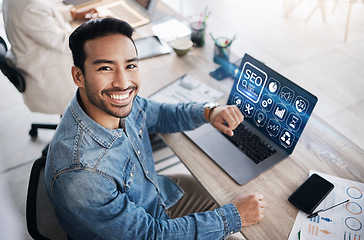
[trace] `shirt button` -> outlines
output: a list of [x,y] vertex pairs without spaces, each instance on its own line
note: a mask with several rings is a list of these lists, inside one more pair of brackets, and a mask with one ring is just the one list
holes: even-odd
[[133,173],[130,173],[130,177],[133,177]]
[[140,155],[140,150],[139,151],[138,149],[137,154]]
[[146,170],[146,174],[149,174],[149,172],[150,171]]
[[142,134],[142,130],[139,130],[139,134],[141,135]]

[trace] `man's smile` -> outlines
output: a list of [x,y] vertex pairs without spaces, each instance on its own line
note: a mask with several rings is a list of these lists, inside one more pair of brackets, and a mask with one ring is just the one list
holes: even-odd
[[129,97],[130,93],[125,93],[127,94],[119,94],[121,95],[113,94],[109,96],[113,99],[119,100],[123,100]]
[[123,90],[113,90],[105,91],[104,94],[110,99],[112,104],[118,106],[125,106],[129,104],[133,99],[132,98],[133,93],[135,89],[134,87],[130,87],[130,88]]

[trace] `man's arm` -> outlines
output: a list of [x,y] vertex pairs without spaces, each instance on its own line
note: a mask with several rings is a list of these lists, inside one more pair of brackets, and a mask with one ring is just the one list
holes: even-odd
[[198,127],[207,122],[204,116],[204,103],[181,103],[177,104],[165,103],[160,103],[142,98],[138,96],[135,100],[134,104],[146,112],[146,124],[148,128],[149,133],[165,133],[180,132],[185,131],[192,130]]
[[147,125],[150,133],[164,133],[179,132],[188,130],[192,130],[209,121],[215,128],[224,133],[231,136],[233,135],[233,130],[243,121],[244,117],[237,106],[233,105],[220,106],[212,109],[204,108],[205,103],[178,103],[180,104],[158,103],[143,98],[137,97],[136,102],[147,113]]

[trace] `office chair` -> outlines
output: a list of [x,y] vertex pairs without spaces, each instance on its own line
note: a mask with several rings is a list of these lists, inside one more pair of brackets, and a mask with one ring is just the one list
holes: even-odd
[[58,222],[53,208],[48,198],[45,187],[44,178],[44,171],[46,159],[46,155],[45,154],[33,163],[30,176],[27,196],[26,209],[26,220],[27,224],[28,232],[33,239],[38,240],[64,240],[69,239],[67,235]]
[[[24,78],[18,70],[14,68],[9,65],[8,64],[6,60],[6,53],[8,49],[6,43],[2,37],[0,37],[0,69],[2,72],[18,90],[21,93],[25,92],[26,88],[26,84]],[[34,138],[36,138],[38,134],[38,130],[39,128],[44,129],[52,129],[50,130],[56,129],[57,125],[58,124],[45,124],[33,123],[31,126],[31,130],[29,131],[29,135]]]

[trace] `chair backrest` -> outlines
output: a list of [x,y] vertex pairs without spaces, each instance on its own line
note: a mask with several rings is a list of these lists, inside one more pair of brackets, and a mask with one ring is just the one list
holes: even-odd
[[26,209],[26,218],[28,231],[31,237],[36,240],[64,240],[68,239],[67,235],[58,222],[53,208],[48,198],[45,187],[44,178],[44,171],[46,159],[46,156],[42,156],[42,157],[36,160],[33,164],[30,176],[27,198]]
[[24,78],[18,70],[8,65],[7,61],[6,60],[6,53],[8,49],[6,43],[2,37],[0,37],[0,69],[2,72],[18,90],[21,93],[25,91],[26,87]]

